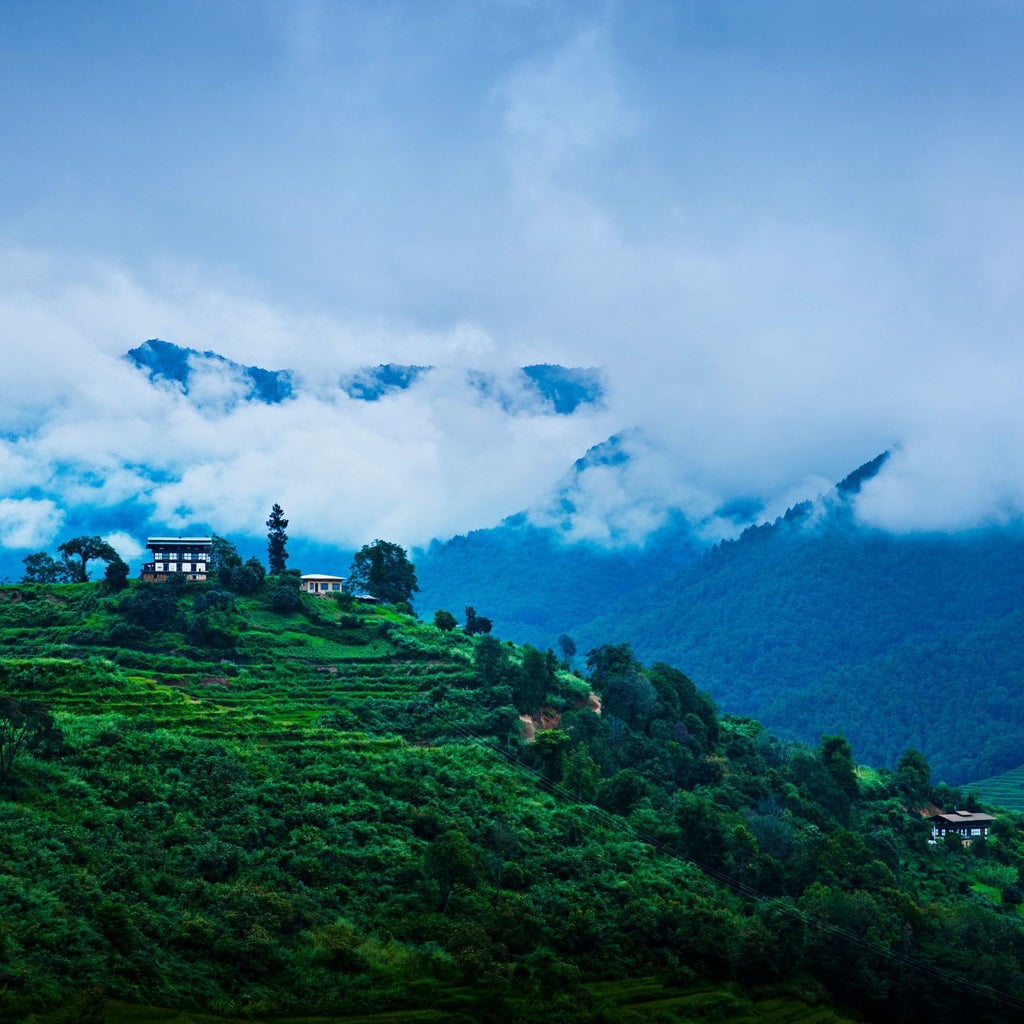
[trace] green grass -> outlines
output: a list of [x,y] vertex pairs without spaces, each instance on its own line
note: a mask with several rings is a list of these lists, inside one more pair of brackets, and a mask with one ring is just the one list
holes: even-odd
[[[371,607],[342,610],[336,602],[304,599],[296,611],[285,616],[268,608],[266,594],[234,598],[234,633],[225,649],[190,647],[183,633],[136,629],[117,648],[70,642],[55,643],[88,633],[91,638],[124,634],[125,621],[117,608],[125,597],[106,595],[99,586],[63,587],[54,592],[26,586],[7,586],[0,589],[0,688],[49,703],[59,718],[116,715],[128,718],[143,717],[158,728],[190,730],[206,738],[242,738],[256,734],[287,736],[296,730],[317,730],[325,716],[334,715],[342,728],[325,730],[338,743],[350,732],[364,729],[373,708],[387,702],[387,729],[396,728],[413,702],[421,704],[435,687],[466,687],[473,683],[471,639],[451,636],[385,609]],[[178,602],[183,627],[190,621],[192,600],[204,590],[189,587]],[[30,627],[42,614],[47,628]],[[146,585],[133,580],[128,595]]]

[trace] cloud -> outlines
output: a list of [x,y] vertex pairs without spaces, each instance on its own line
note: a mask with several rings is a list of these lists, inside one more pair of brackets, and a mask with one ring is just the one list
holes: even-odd
[[3,546],[17,549],[37,547],[50,543],[55,537],[64,519],[64,512],[50,499],[37,500],[1,498],[0,503],[0,542]]
[[[307,321],[286,311],[272,312],[284,357],[294,347],[298,357],[297,397],[272,407],[247,399],[245,381],[228,366],[196,358],[189,395],[150,379],[127,361],[112,356],[98,327],[83,316],[108,289],[110,310],[127,294],[143,325],[169,311],[161,296],[120,272],[95,268],[85,284],[65,265],[40,260],[32,287],[25,273],[18,294],[5,296],[9,320],[33,321],[38,310],[46,310],[45,329],[14,363],[0,396],[10,408],[29,379],[34,402],[46,415],[22,422],[17,436],[0,444],[0,487],[16,495],[33,489],[48,492],[46,502],[12,501],[6,544],[49,541],[62,520],[59,505],[109,509],[125,502],[142,502],[157,526],[172,529],[199,524],[220,533],[259,534],[271,503],[283,504],[297,534],[322,542],[354,547],[376,536],[393,536],[410,545],[496,521],[510,511],[539,500],[578,453],[609,429],[611,421],[601,409],[558,417],[507,364],[507,356],[479,329],[461,325],[443,334],[387,332],[360,345],[358,355],[371,364],[397,355],[437,366],[413,388],[372,403],[350,399],[338,385],[339,372],[314,370],[325,350],[309,360],[298,352]],[[206,301],[235,311],[239,321],[259,323],[267,314],[263,303],[248,304],[247,296],[228,293]],[[339,342],[356,330],[348,325],[326,324],[325,334]],[[472,371],[484,372],[495,382],[489,389],[475,385]],[[168,318],[171,336],[195,314],[188,311],[179,324]]]
[[[0,486],[7,500],[149,508],[158,522],[260,532],[269,503],[280,500],[300,533],[348,545],[389,533],[410,544],[488,524],[524,507],[544,518],[572,460],[613,433],[633,430],[630,463],[577,480],[572,534],[616,543],[641,536],[679,508],[711,533],[736,527],[715,512],[737,498],[770,514],[894,444],[899,452],[857,499],[863,521],[895,530],[1016,522],[1024,505],[1019,393],[1024,382],[1024,205],[1020,200],[1023,72],[1014,46],[1022,21],[1014,4],[837,5],[821,18],[796,1],[737,12],[663,3],[428,5],[388,2],[369,7],[315,3],[258,5],[243,34],[233,7],[212,15],[199,47],[167,5],[150,4],[139,22],[160,45],[144,47],[126,30],[91,48],[64,45],[72,31],[11,48],[4,66],[10,181],[0,201],[8,238],[0,243]],[[150,383],[119,356],[152,336],[268,368],[294,369],[300,396],[273,409],[252,405],[229,370],[204,367],[191,400]],[[556,418],[537,408],[509,371],[535,361],[605,368],[606,409]],[[352,402],[336,386],[343,375],[384,361],[437,366],[414,390],[373,404]],[[507,407],[466,384],[467,369],[496,375]]]
[[127,561],[140,558],[146,549],[140,542],[138,538],[124,532],[117,531],[107,534],[102,538],[112,546],[123,559]]

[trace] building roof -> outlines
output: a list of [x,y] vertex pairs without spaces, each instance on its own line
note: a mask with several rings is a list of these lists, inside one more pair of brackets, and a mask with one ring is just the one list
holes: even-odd
[[189,544],[212,544],[212,537],[208,536],[202,537],[192,537],[179,536],[175,537],[151,537],[147,538],[147,546],[151,546],[155,544],[174,544],[178,545]]
[[315,581],[331,581],[340,582],[344,581],[345,577],[335,575],[311,573],[312,574],[303,574],[301,577],[302,580]]
[[974,823],[979,824],[995,822],[996,818],[993,816],[983,812],[974,812],[956,810],[949,812],[942,812],[932,815],[930,820],[939,820],[951,824],[970,824]]

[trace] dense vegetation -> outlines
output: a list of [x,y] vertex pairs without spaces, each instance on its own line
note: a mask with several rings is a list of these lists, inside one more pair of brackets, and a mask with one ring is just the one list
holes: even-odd
[[154,1007],[251,1019],[287,1015],[389,1020],[724,1021],[1023,1021],[1024,921],[1020,876],[1024,843],[1012,817],[1002,816],[989,842],[928,846],[928,826],[911,809],[928,799],[964,804],[968,797],[931,784],[926,761],[911,751],[893,772],[858,769],[845,739],[828,735],[812,748],[777,739],[752,720],[720,715],[708,694],[666,663],[643,667],[625,645],[599,645],[589,652],[589,681],[569,671],[552,653],[422,623],[389,608],[302,597],[285,609],[277,597],[289,578],[269,577],[244,596],[219,585],[30,585],[0,588],[0,693],[39,714],[36,742],[18,750],[0,796],[0,1018],[51,1021],[161,1019]]
[[695,558],[692,535],[679,523],[640,551],[603,552],[586,546],[558,544],[553,533],[514,521],[433,547],[419,558],[423,607],[460,607],[471,599],[492,618],[499,633],[546,647],[567,632],[582,650],[610,640],[630,642],[642,660],[676,664],[701,681],[728,711],[754,716],[783,735],[809,742],[840,726],[865,761],[892,767],[908,745],[924,750],[939,777],[959,785],[1019,766],[1024,735],[1024,644],[1020,643],[1024,598],[1024,537],[1018,529],[991,529],[962,534],[898,536],[857,526],[849,504],[862,481],[881,466],[881,457],[852,474],[825,500],[798,506],[776,522],[753,528]]
[[[701,546],[686,523],[674,522],[641,550],[605,548],[593,543],[565,544],[556,531],[531,525],[523,516],[510,518],[494,529],[479,530],[444,541],[436,541],[415,556],[420,589],[418,606],[432,613],[435,608],[462,608],[471,602],[493,620],[500,635],[542,647],[553,646],[558,635],[588,623],[608,607],[628,606],[634,595],[669,577],[699,556]],[[621,639],[629,639],[621,632],[606,634]]]
[[630,639],[641,656],[686,666],[729,710],[755,715],[785,735],[808,740],[839,725],[866,761],[891,766],[908,745],[924,750],[940,778],[959,784],[1017,766],[1024,729],[1024,646],[1020,642],[1024,595],[1024,535],[997,529],[959,536],[895,536],[854,526],[847,516],[835,513],[815,522],[803,507],[777,523],[748,531],[738,541],[721,545],[650,592],[639,594],[573,635],[583,645],[603,636]]

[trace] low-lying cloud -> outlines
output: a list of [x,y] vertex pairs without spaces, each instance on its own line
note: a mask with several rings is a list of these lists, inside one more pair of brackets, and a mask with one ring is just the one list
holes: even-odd
[[[139,19],[160,25],[156,50],[111,32],[107,50],[84,54],[56,33],[11,51],[0,77],[20,76],[27,87],[7,90],[10,187],[0,197],[8,237],[0,243],[0,500],[0,544],[32,546],[61,538],[75,506],[143,508],[159,530],[194,525],[259,534],[270,503],[281,502],[299,535],[348,547],[382,535],[410,545],[487,525],[524,507],[577,540],[633,544],[680,510],[710,537],[737,529],[736,506],[774,516],[887,448],[895,454],[856,501],[861,521],[897,531],[1016,523],[1024,513],[1024,324],[1021,67],[1015,45],[1023,22],[1015,5],[837,4],[826,18],[786,0],[750,14],[660,3],[489,5],[453,19],[432,6],[389,0],[369,8],[322,5],[308,18],[257,2],[253,54],[180,73],[191,46],[171,8],[154,2]],[[295,375],[296,397],[272,408],[254,402],[231,368],[203,365],[189,396],[150,381],[120,356],[151,336]],[[544,362],[604,369],[605,406],[556,417],[513,374],[515,367]],[[387,362],[437,367],[410,389],[375,403],[348,398],[338,383],[361,368]],[[625,431],[631,458],[570,481],[575,510],[567,520],[552,501],[573,461],[594,445]],[[98,66],[122,75],[153,117],[127,117],[119,90],[92,86]],[[211,19],[207,53],[235,52],[234,12]],[[82,126],[124,125],[120,162]],[[62,161],[40,147],[40,122],[75,155]],[[472,386],[473,372],[495,377],[498,390]]]

